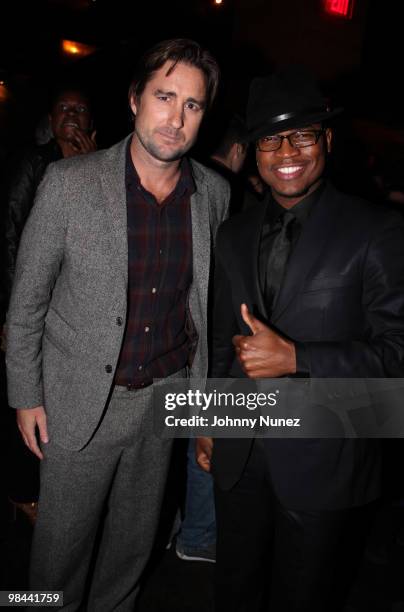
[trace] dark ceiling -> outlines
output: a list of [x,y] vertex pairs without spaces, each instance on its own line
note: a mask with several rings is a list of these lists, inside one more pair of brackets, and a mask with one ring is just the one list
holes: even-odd
[[[210,48],[224,65],[226,61],[226,52],[231,46],[233,1],[225,0],[223,7],[215,7],[213,0],[183,0],[131,2],[120,0],[21,0],[8,5],[1,3],[0,16],[2,31],[0,38],[0,79],[6,82],[13,101],[13,111],[27,127],[24,131],[29,131],[43,112],[50,92],[58,82],[73,80],[82,83],[93,94],[98,120],[107,143],[128,130],[126,94],[134,64],[143,51],[159,40],[174,37],[184,37],[195,38]],[[95,53],[83,59],[65,56],[60,49],[62,38],[96,46]]]
[[59,41],[64,38],[98,46],[99,52],[118,54],[120,49],[124,49],[130,46],[139,48],[156,40],[173,36],[189,36],[197,34],[200,39],[214,40],[214,30],[225,35],[229,24],[228,20],[232,2],[228,0],[220,7],[215,7],[212,0],[194,0],[187,2],[183,0],[131,2],[119,0],[44,0],[26,1],[22,0],[9,5],[1,4],[0,15],[2,26],[0,41],[0,68],[11,73],[42,74],[59,67],[65,63],[59,52]]

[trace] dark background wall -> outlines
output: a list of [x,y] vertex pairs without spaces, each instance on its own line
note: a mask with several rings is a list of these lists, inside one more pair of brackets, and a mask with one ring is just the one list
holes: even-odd
[[234,25],[234,40],[239,44],[245,44],[260,51],[270,62],[280,65],[297,62],[304,63],[317,73],[319,77],[332,78],[345,72],[360,68],[365,27],[369,0],[358,0],[355,4],[352,19],[348,20],[326,14],[323,0],[292,0],[273,2],[266,0],[235,0],[236,7]]
[[[317,73],[337,102],[342,103],[353,116],[376,121],[401,133],[404,101],[401,91],[402,36],[403,10],[399,1],[355,0],[352,19],[348,21],[327,15],[324,10],[324,0],[224,0],[220,6],[215,6],[214,0],[127,2],[120,0],[22,0],[0,5],[1,34],[0,39],[0,81],[4,80],[5,85],[0,85],[0,142],[3,152],[31,138],[34,127],[45,108],[49,91],[57,81],[69,76],[79,77],[92,92],[95,103],[100,144],[108,146],[130,130],[126,93],[134,62],[145,49],[158,40],[174,36],[193,37],[209,47],[218,58],[223,70],[222,101],[228,106],[243,113],[249,82],[252,76],[268,72],[272,67],[291,62],[305,63]],[[88,58],[79,60],[65,57],[60,51],[60,41],[63,37],[96,46],[96,52]]]

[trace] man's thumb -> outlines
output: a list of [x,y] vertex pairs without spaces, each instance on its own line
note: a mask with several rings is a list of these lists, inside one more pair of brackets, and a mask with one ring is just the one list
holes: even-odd
[[249,327],[254,335],[263,328],[263,324],[250,313],[246,304],[242,304],[241,307],[241,314],[244,321]]

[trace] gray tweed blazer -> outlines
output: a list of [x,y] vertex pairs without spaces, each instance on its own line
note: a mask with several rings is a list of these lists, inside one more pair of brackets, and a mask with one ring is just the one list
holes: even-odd
[[[125,149],[129,137],[107,150],[60,161],[50,165],[38,190],[36,200],[22,236],[7,321],[8,331],[7,368],[9,404],[16,409],[44,405],[47,414],[49,431],[54,441],[66,448],[79,450],[89,441],[99,422],[110,392],[124,334],[124,326],[117,324],[118,318],[126,319],[128,258],[125,176]],[[191,201],[193,255],[193,281],[189,296],[189,310],[199,337],[190,375],[194,377],[205,377],[208,364],[207,333],[208,285],[214,239],[218,226],[227,214],[230,193],[228,184],[216,173],[193,161],[192,165],[196,188]]]

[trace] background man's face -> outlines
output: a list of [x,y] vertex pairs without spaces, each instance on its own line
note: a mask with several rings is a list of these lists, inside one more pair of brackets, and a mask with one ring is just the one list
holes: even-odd
[[[299,149],[292,147],[286,139],[283,140],[281,148],[275,151],[269,152],[256,151],[258,170],[263,180],[271,187],[272,195],[282,206],[289,208],[314,191],[320,183],[324,170],[327,150],[331,150],[331,130],[327,128],[315,145]],[[321,129],[321,124],[314,124],[301,129],[303,130],[314,129]],[[278,134],[286,136],[298,130],[294,129],[283,131]]]
[[135,137],[147,153],[155,159],[162,161],[172,161],[181,158],[195,142],[204,112],[206,97],[206,83],[204,75],[200,69],[180,62],[169,75],[166,74],[173,63],[168,60],[150,79],[139,99],[131,98],[131,109],[135,115]]
[[50,115],[50,120],[53,133],[56,140],[61,140],[74,141],[75,130],[87,132],[91,129],[92,120],[88,100],[84,95],[77,91],[65,91],[57,99]]

